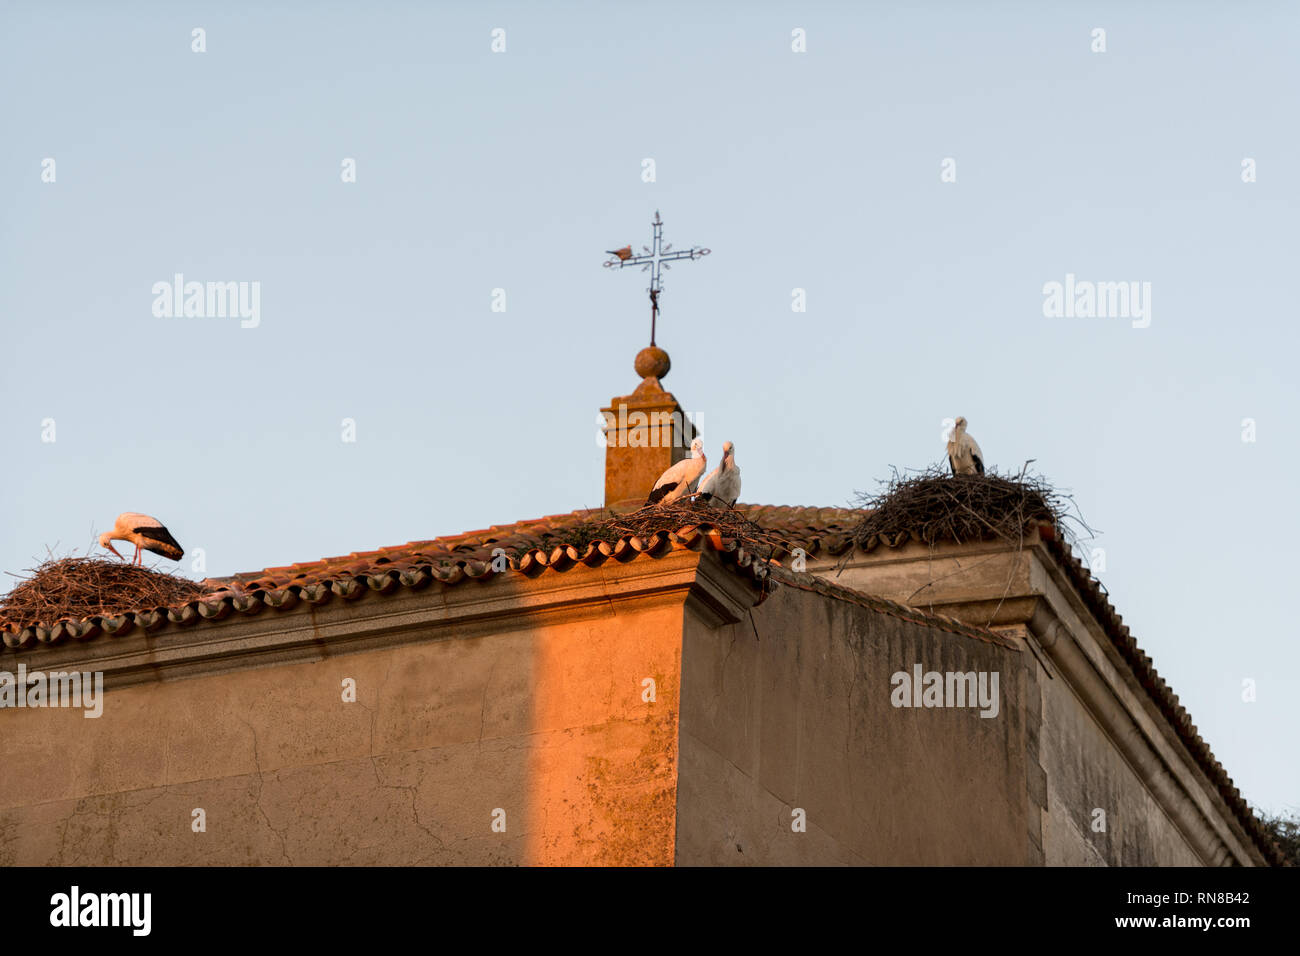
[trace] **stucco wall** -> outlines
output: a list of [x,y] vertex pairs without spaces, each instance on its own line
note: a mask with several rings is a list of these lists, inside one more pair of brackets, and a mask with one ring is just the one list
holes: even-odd
[[[1039,760],[1047,775],[1048,808],[1043,821],[1043,846],[1046,865],[1200,865],[1204,864],[1064,680],[1049,680],[1040,673],[1043,705]],[[1094,830],[1094,820],[1104,824],[1104,830]]]
[[1019,553],[995,542],[943,543],[930,547],[911,542],[901,547],[854,554],[843,574],[827,559],[813,569],[825,577],[871,593],[935,609],[981,627],[992,623],[1020,642],[1033,642],[1038,651],[1028,677],[1029,699],[1042,704],[1027,711],[1030,806],[1042,806],[1040,834],[1030,833],[1041,862],[1051,865],[1206,865],[1232,860],[1245,864],[1259,859],[1227,807],[1204,778],[1073,587],[1061,566],[1040,542]]
[[[0,710],[5,770],[0,777],[0,864],[446,864],[671,863],[682,594],[674,600],[608,607],[543,628],[447,635],[445,629],[400,646],[203,677],[110,688],[99,720],[71,710]],[[343,703],[341,682],[350,676],[358,686],[357,703]],[[191,832],[192,809],[206,810],[206,833]],[[657,701],[644,703],[642,680],[655,679]],[[492,832],[493,810],[504,809],[506,832]],[[357,607],[389,612],[398,598]],[[439,601],[434,589],[411,601]]]
[[[676,847],[678,864],[1024,864],[1031,861],[1026,776],[1023,660],[1019,650],[902,620],[855,604],[784,586],[741,623],[714,630],[688,617],[685,628]],[[1000,707],[997,717],[983,718],[973,709],[892,707],[890,675],[919,663],[928,671],[999,671]],[[806,810],[807,832],[792,832],[794,808]]]

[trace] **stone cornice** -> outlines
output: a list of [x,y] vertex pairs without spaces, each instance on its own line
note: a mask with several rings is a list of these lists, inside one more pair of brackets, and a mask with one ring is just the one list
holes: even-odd
[[379,649],[404,643],[467,637],[556,624],[603,614],[618,606],[652,607],[659,604],[687,604],[714,622],[737,621],[761,596],[753,577],[729,567],[713,550],[676,547],[653,558],[646,554],[625,562],[612,561],[593,567],[572,564],[567,570],[530,576],[515,572],[452,586],[432,581],[419,588],[402,588],[385,595],[361,589],[353,600],[334,594],[319,604],[304,600],[289,609],[274,610],[256,601],[211,621],[196,615],[184,624],[163,619],[157,628],[136,627],[118,636],[42,645],[0,658],[0,669],[22,662],[29,671],[102,671],[107,687],[202,676],[253,667],[327,658],[336,654]]

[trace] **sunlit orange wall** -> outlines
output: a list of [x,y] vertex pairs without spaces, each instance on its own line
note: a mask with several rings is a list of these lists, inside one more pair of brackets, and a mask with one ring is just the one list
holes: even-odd
[[[490,633],[435,633],[417,643],[299,663],[109,690],[102,718],[91,720],[71,710],[0,710],[0,864],[672,864],[677,764],[676,740],[683,594],[588,609],[548,626]],[[342,701],[343,681],[356,681],[357,702]],[[646,679],[654,680],[655,701],[644,701]],[[202,810],[203,832],[194,830],[195,810]]]

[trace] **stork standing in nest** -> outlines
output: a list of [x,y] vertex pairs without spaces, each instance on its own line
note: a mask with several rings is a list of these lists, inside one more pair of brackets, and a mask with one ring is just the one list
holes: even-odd
[[696,500],[711,507],[733,507],[740,494],[741,484],[740,470],[734,461],[734,444],[728,441],[723,443],[723,458],[720,464],[703,479],[696,494]]
[[964,417],[958,416],[947,445],[948,458],[953,475],[966,474],[984,474],[983,454],[978,444],[966,431],[967,422]]
[[697,437],[691,444],[691,457],[682,460],[671,466],[658,478],[645,504],[666,504],[677,500],[690,492],[705,470],[707,463],[703,450],[703,440]]
[[117,517],[114,528],[100,536],[99,543],[120,558],[125,559],[112,545],[113,540],[129,541],[137,547],[132,561],[132,565],[142,565],[142,551],[147,550],[178,562],[184,555],[183,549],[161,522],[150,516],[138,513],[122,513]]

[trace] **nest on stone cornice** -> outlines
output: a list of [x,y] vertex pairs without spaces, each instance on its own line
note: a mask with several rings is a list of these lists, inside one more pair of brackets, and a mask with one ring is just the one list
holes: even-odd
[[851,535],[857,546],[869,551],[882,542],[893,547],[913,539],[929,545],[941,541],[963,542],[999,539],[1021,546],[1028,531],[1035,526],[1047,525],[1071,542],[1092,531],[1078,513],[1072,497],[1026,469],[1015,475],[1001,475],[991,472],[980,475],[952,475],[942,466],[933,466],[923,471],[900,474],[896,469],[880,491],[873,494],[857,493],[857,505],[866,510]]
[[119,560],[85,556],[59,558],[52,557],[27,571],[28,575],[0,600],[0,627],[16,625],[19,630],[36,625],[52,625],[62,620],[77,621],[96,616],[111,616],[147,608],[171,607],[196,599],[209,590],[196,582],[176,575],[143,567],[136,567]]
[[546,533],[544,547],[569,546],[581,551],[594,542],[604,542],[611,545],[624,538],[637,537],[646,539],[658,533],[676,533],[692,527],[705,532],[715,532],[765,563],[787,552],[785,536],[763,528],[734,508],[714,507],[689,500],[679,500],[665,504],[648,505],[634,511],[620,514],[601,512],[589,519]]
[[719,531],[724,538],[732,539],[752,552],[770,554],[783,549],[783,538],[753,522],[741,512],[732,508],[720,508],[681,499],[665,504],[648,505],[627,513],[598,512],[590,519],[557,529],[545,535],[546,547],[571,546],[580,550],[592,542],[601,541],[612,544],[625,537],[648,537],[659,532],[675,532],[690,526]]

